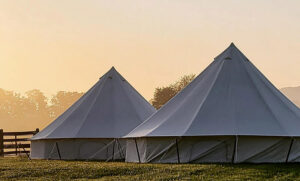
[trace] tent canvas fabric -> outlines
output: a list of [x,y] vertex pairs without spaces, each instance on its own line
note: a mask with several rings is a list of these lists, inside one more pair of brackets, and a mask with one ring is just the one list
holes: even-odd
[[112,152],[119,154],[118,152],[123,152],[123,159],[125,155],[125,144],[120,138],[128,133],[153,113],[156,111],[113,67],[104,75],[100,79],[97,83],[65,112],[43,130],[31,138],[32,143],[31,154],[31,158],[58,158],[56,153],[60,152],[62,159],[98,159],[105,160],[111,157],[115,157]]
[[75,139],[54,139],[36,140],[32,141],[31,148],[31,158],[36,159],[52,159],[75,160],[101,160],[105,161],[116,160],[124,160],[125,156],[126,148],[126,141],[122,140],[110,138],[88,139],[77,138]]
[[129,139],[127,145],[126,162],[156,162],[160,163],[187,162],[252,162],[256,163],[267,162],[290,162],[299,160],[300,147],[299,143],[300,129],[300,110],[277,89],[248,59],[233,43],[227,49],[214,59],[212,63],[184,89],[159,110],[127,135],[124,137]]

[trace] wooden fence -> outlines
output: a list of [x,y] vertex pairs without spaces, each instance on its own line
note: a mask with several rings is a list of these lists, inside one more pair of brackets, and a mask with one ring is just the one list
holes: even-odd
[[39,131],[38,127],[35,131],[11,132],[4,132],[3,129],[0,129],[0,157],[16,155],[25,154],[29,155],[30,151],[30,143],[29,138],[39,132]]

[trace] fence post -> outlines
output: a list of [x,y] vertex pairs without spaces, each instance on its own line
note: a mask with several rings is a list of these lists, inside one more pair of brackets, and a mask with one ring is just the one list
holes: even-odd
[[15,135],[15,155],[18,155],[18,148],[17,139],[17,135]]
[[3,144],[4,138],[3,133],[3,129],[0,129],[0,157],[4,157],[4,142]]
[[39,132],[39,128],[36,128],[35,133],[33,135],[37,134]]

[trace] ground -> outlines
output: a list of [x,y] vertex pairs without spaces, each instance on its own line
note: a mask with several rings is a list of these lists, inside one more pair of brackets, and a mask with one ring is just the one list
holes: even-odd
[[90,179],[99,180],[179,180],[300,180],[300,164],[139,164],[133,163],[111,162],[79,161],[66,161],[44,160],[29,160],[23,157],[15,157],[13,158],[0,158],[0,180],[69,180],[73,179],[82,180]]

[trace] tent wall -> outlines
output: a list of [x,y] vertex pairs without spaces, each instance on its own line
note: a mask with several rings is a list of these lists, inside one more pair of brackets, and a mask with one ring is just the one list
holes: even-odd
[[53,159],[74,160],[119,160],[125,158],[126,151],[125,147],[127,143],[123,140],[111,139],[54,139],[52,140],[36,140],[31,142],[31,151],[30,155],[32,159]]
[[294,138],[292,143],[290,152],[288,160],[288,162],[300,162],[300,138]]
[[[205,137],[190,137],[174,138],[170,137],[164,138],[160,137],[154,138],[146,138],[128,139],[127,142],[126,162],[135,162],[150,163],[230,163],[240,163],[244,162],[251,163],[280,163],[288,161],[289,162],[300,162],[300,138],[280,137],[241,136],[209,136]],[[138,158],[136,145],[138,148],[140,159]]]

